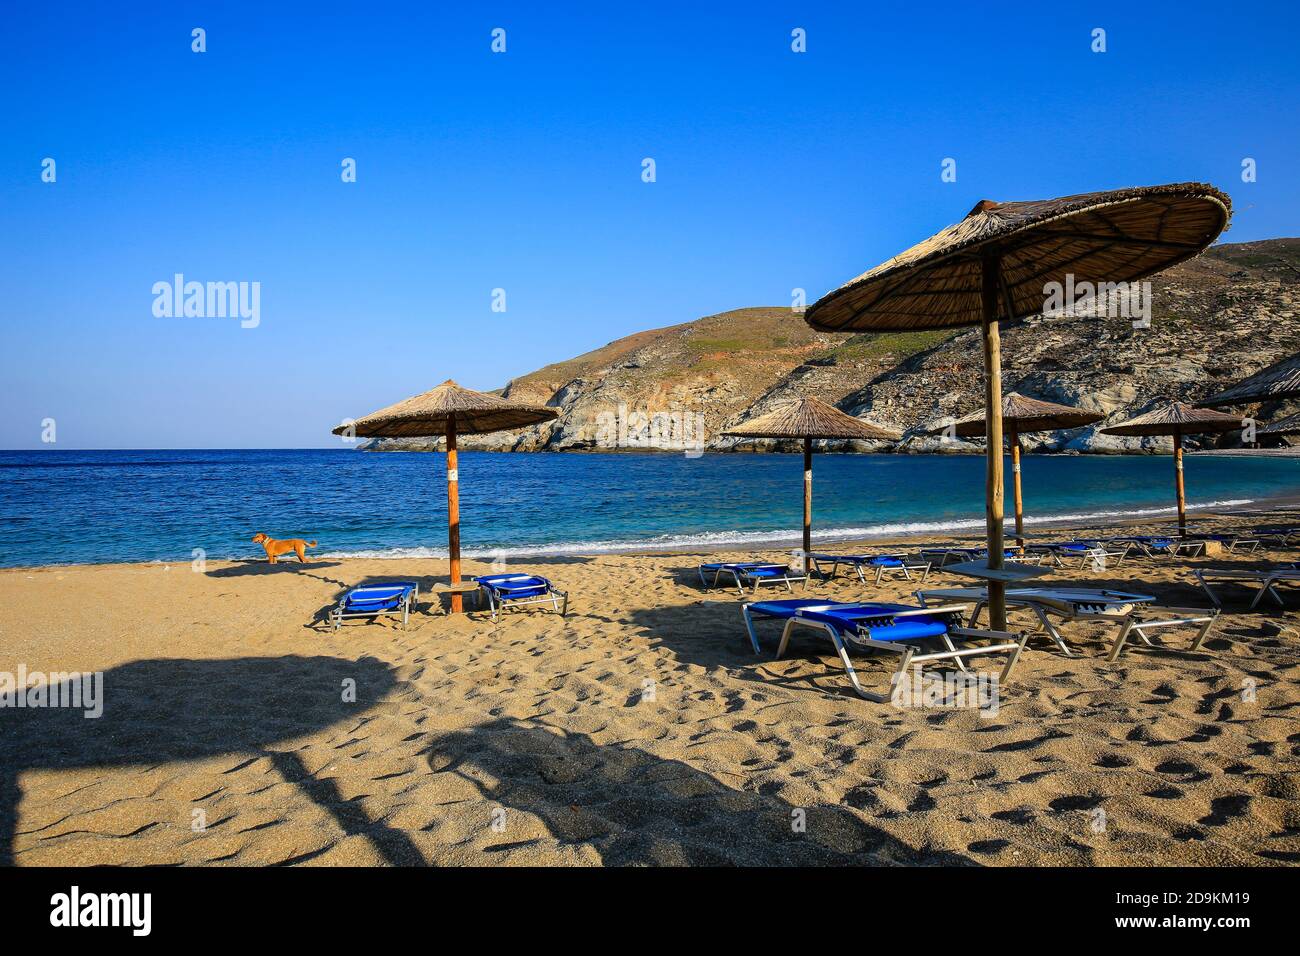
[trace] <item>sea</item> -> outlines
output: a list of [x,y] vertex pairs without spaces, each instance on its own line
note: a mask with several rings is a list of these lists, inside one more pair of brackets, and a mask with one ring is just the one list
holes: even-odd
[[[446,464],[442,453],[330,450],[0,451],[0,566],[239,559],[263,554],[249,539],[257,532],[319,541],[318,556],[435,557],[446,556]],[[496,560],[509,557],[667,549],[782,548],[798,544],[802,517],[802,457],[782,454],[559,453],[460,453],[462,547],[467,555]],[[978,532],[983,526],[984,459],[979,456],[848,455],[820,454],[814,457],[814,540],[824,543],[905,535],[931,537]],[[1174,513],[1174,472],[1170,456],[1025,456],[1022,466],[1027,524],[1170,518]],[[1187,497],[1191,509],[1242,509],[1300,497],[1300,459],[1200,456],[1186,458]]]

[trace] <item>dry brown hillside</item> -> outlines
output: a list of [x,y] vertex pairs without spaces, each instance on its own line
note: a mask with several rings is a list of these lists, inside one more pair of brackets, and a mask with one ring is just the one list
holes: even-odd
[[[980,401],[981,358],[977,334],[967,331],[840,335],[813,332],[788,306],[739,309],[628,336],[576,357],[518,377],[501,390],[505,395],[557,407],[559,419],[530,429],[466,440],[466,447],[524,451],[596,450],[681,445],[660,439],[669,434],[719,450],[737,446],[720,431],[795,394],[811,394],[854,414],[907,432],[899,451],[943,450],[921,428],[976,408]],[[1108,415],[1102,425],[1142,412],[1162,396],[1195,400],[1300,349],[1296,294],[1300,279],[1300,238],[1218,245],[1199,257],[1153,277],[1152,327],[1137,330],[1129,319],[1082,319],[1017,323],[1003,328],[1004,387],[1042,398],[1096,408]],[[1055,450],[1116,451],[1151,446],[1151,441],[1100,436],[1095,427],[1046,436]],[[419,442],[380,442],[380,448],[429,447]],[[1284,409],[1245,409],[1266,420]],[[879,450],[875,445],[855,444],[855,450]]]

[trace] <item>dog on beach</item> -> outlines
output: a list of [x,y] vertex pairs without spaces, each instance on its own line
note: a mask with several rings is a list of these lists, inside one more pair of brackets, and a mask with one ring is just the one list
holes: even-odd
[[274,539],[263,533],[256,533],[251,540],[262,545],[267,555],[269,563],[273,564],[277,563],[277,557],[292,551],[296,553],[301,563],[306,563],[305,548],[317,547],[317,541],[308,542],[300,538],[280,540]]

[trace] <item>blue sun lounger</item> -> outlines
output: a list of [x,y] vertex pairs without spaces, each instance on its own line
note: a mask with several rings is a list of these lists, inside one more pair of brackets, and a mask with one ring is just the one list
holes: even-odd
[[1172,558],[1183,552],[1194,558],[1204,550],[1204,543],[1199,540],[1162,535],[1135,535],[1129,536],[1113,537],[1107,540],[1112,543],[1129,543],[1145,557],[1167,556]]
[[1239,547],[1248,552],[1255,552],[1261,545],[1260,535],[1252,534],[1248,535],[1205,533],[1188,534],[1188,539],[1194,541],[1219,543],[1228,553],[1235,553]]
[[[935,546],[919,548],[919,556],[930,561],[940,569],[951,563],[962,563],[987,557],[987,548],[951,546]],[[1033,553],[1027,552],[1023,553],[1014,549],[1005,549],[1004,554],[1005,559],[1031,564],[1041,564],[1044,556],[1042,552]]]
[[[1074,656],[1052,618],[1066,622],[1081,621],[1114,623],[1118,629],[1107,660],[1117,661],[1131,635],[1135,634],[1149,647],[1156,648],[1146,632],[1162,628],[1198,626],[1189,650],[1198,652],[1210,633],[1219,616],[1218,610],[1157,605],[1155,596],[1097,588],[1082,588],[1059,584],[1054,586],[1006,589],[1005,598],[1008,609],[1027,609],[1038,618],[1041,632],[1046,633],[1066,657]],[[917,590],[916,596],[923,606],[932,600],[946,603],[954,601],[974,601],[974,608],[967,622],[969,626],[974,626],[981,612],[988,604],[987,587]]]
[[518,609],[529,606],[549,604],[563,618],[567,613],[568,593],[558,589],[546,578],[538,575],[513,573],[503,573],[475,577],[473,580],[479,584],[481,594],[486,596],[493,621],[497,621],[501,612],[512,609]]
[[1108,567],[1118,567],[1134,546],[1133,541],[1123,540],[1105,541],[1098,539],[1080,539],[1064,542],[1048,543],[1028,546],[1028,550],[1041,553],[1050,559],[1056,567],[1065,567],[1068,561],[1078,559],[1080,569],[1091,564],[1095,570],[1103,570]]
[[1251,535],[1262,540],[1270,540],[1282,545],[1290,544],[1292,538],[1300,534],[1300,527],[1290,526],[1269,526],[1267,527],[1259,527],[1251,529]]
[[[861,581],[867,584],[866,569],[875,569],[874,583],[878,585],[886,571],[900,571],[907,580],[912,580],[912,572],[920,572],[922,584],[926,580],[931,569],[931,561],[894,555],[838,555],[819,553],[808,553],[809,569],[824,579],[835,579],[839,565],[844,565],[855,569]],[[828,563],[831,569],[828,574],[822,567]]]
[[352,589],[343,596],[328,615],[333,631],[337,631],[344,619],[365,617],[372,618],[388,615],[401,617],[404,630],[407,626],[409,615],[418,597],[418,584],[414,582],[393,582],[382,584],[368,585]]
[[[723,576],[729,577],[739,593],[743,596],[745,584],[751,585],[751,593],[757,593],[758,587],[763,584],[783,584],[793,593],[792,583],[798,581],[806,588],[808,577],[807,573],[795,571],[785,565],[768,563],[748,562],[718,563],[702,563],[698,568],[701,584],[707,591],[718,587]],[[713,576],[711,583],[706,577],[706,572],[712,572]]]
[[[883,603],[843,603],[812,599],[793,599],[749,603],[743,606],[742,613],[756,654],[760,648],[753,625],[755,618],[785,620],[776,658],[785,654],[793,629],[802,626],[822,631],[830,638],[856,692],[865,699],[880,702],[891,700],[890,695],[874,693],[863,688],[849,656],[849,650],[881,650],[899,655],[899,665],[891,675],[891,685],[907,673],[911,665],[940,660],[952,660],[961,671],[966,671],[965,658],[986,654],[1008,652],[1008,658],[1000,677],[1001,682],[1008,681],[1030,634],[973,629],[960,626],[967,604],[929,608]],[[995,643],[974,647],[956,648],[953,639],[990,639]],[[926,641],[936,642],[942,646],[941,650],[919,653],[919,644]]]

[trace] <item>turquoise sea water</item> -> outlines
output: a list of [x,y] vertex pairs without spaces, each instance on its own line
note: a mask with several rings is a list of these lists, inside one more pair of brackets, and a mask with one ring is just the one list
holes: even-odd
[[[351,450],[0,452],[0,566],[118,561],[189,560],[197,547],[214,559],[259,555],[251,534],[319,539],[322,554],[385,556],[446,554],[445,457],[437,454],[360,452]],[[718,454],[693,459],[671,454],[502,454],[465,452],[461,456],[462,542],[468,553],[486,556],[744,544],[784,546],[796,543],[802,515],[802,461],[799,455]],[[815,456],[814,531],[820,540],[978,529],[983,525],[983,457],[826,454]],[[1170,457],[1026,456],[1023,466],[1026,512],[1031,523],[1075,518],[1164,517],[1173,512],[1173,471]],[[1300,495],[1300,460],[1191,456],[1185,461],[1189,505],[1226,507]]]

